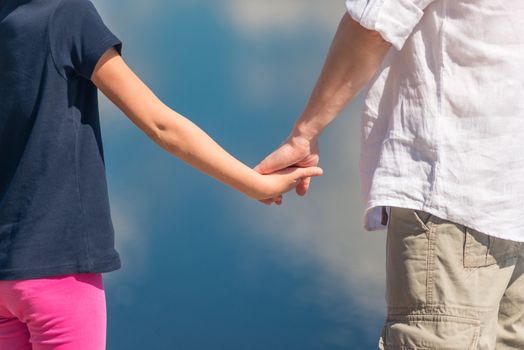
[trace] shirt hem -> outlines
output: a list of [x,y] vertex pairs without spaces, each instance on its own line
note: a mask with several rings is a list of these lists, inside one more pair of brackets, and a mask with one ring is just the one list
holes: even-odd
[[[389,207],[398,207],[424,211],[441,219],[456,223],[485,234],[489,236],[505,240],[508,240],[516,242],[524,242],[524,238],[517,238],[501,234],[498,232],[488,229],[482,228],[473,223],[464,220],[459,217],[455,217],[454,215],[450,215],[432,207],[426,206],[418,202],[410,202],[390,200],[385,200],[369,201],[364,213],[364,229],[367,231],[375,231],[384,230],[388,227],[379,223],[370,223],[369,216],[370,212],[375,208],[384,206]],[[388,225],[390,220],[388,219]]]
[[101,40],[99,44],[90,51],[90,56],[94,59],[86,63],[87,66],[86,71],[86,75],[84,78],[91,80],[96,66],[102,57],[109,49],[114,48],[120,56],[122,53],[122,41],[113,35],[110,35]]
[[62,264],[62,265],[33,268],[13,269],[6,269],[4,270],[0,269],[0,280],[9,280],[30,279],[48,277],[65,274],[82,273],[102,273],[114,271],[121,268],[121,263],[120,258],[118,256],[108,259],[94,261],[90,266],[80,263]]

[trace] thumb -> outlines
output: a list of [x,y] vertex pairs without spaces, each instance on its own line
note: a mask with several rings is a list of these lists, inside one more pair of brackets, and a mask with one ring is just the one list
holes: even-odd
[[287,167],[287,165],[281,165],[282,162],[280,158],[278,150],[270,154],[258,164],[255,168],[256,171],[262,174],[269,174],[278,171]]
[[295,174],[298,178],[302,179],[305,178],[322,176],[323,174],[323,169],[319,167],[309,167],[307,168],[298,168],[295,170]]
[[253,170],[261,174],[264,174],[261,169],[261,164],[263,163],[260,163],[254,167]]
[[255,171],[256,171],[262,174],[268,174],[287,168],[295,163],[300,160],[293,156],[287,147],[283,146],[278,149],[269,155],[259,164],[255,167]]

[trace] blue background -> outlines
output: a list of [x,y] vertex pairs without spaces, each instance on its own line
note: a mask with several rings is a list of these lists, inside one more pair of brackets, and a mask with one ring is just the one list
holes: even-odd
[[[283,207],[266,207],[201,174],[167,153],[148,139],[124,115],[101,96],[103,134],[113,219],[115,224],[117,249],[122,257],[122,269],[104,275],[108,312],[108,349],[256,350],[375,349],[383,320],[384,232],[363,232],[358,172],[361,96],[326,130],[321,139],[321,163],[326,175],[315,180],[307,197],[286,196]],[[333,34],[344,11],[344,1],[282,0],[261,1],[245,0],[186,0],[182,1],[96,0],[95,4],[107,24],[124,42],[124,59],[166,104],[194,121],[234,155],[253,167],[285,138],[304,106],[319,73]]]

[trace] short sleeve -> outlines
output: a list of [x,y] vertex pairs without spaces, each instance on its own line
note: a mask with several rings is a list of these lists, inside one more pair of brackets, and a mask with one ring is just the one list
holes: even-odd
[[51,48],[51,52],[57,68],[62,75],[68,76],[73,72],[87,79],[90,79],[96,65],[103,54],[113,46],[121,54],[122,42],[107,28],[96,9],[90,0],[62,0],[56,9],[50,20],[49,29],[49,39]]
[[361,24],[365,28],[379,32],[384,39],[392,44],[397,50],[401,50],[405,42],[411,34],[423,16],[425,8],[435,0],[347,0],[346,5],[348,12],[352,18]]

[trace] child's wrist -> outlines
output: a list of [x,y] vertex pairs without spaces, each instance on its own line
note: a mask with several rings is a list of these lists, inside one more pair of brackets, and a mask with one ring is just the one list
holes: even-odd
[[266,180],[263,175],[253,170],[251,175],[246,182],[243,190],[242,191],[245,195],[253,199],[258,200],[262,199],[266,195],[265,190],[263,186]]

